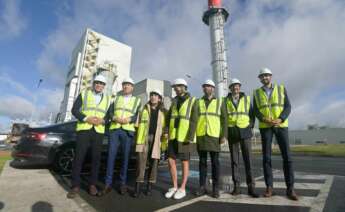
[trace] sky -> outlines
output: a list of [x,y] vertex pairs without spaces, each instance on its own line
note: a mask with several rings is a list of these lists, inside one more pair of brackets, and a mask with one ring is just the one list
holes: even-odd
[[[115,0],[0,0],[0,131],[7,128],[12,119],[34,118],[48,121],[49,114],[58,112],[62,100],[66,75],[72,51],[87,27],[133,47],[131,76],[137,81],[147,78],[170,80],[179,77],[192,76],[188,80],[190,92],[197,97],[201,95],[201,85],[204,80],[211,77],[211,69],[210,40],[209,29],[201,20],[202,14],[207,8],[207,0],[161,0],[149,1],[129,0],[123,1]],[[334,127],[345,127],[345,41],[345,1],[341,0],[223,0],[223,5],[230,13],[230,17],[225,26],[225,37],[231,78],[239,78],[242,82],[242,88],[249,96],[260,84],[257,75],[261,66],[272,69],[274,82],[285,84],[292,106],[292,112],[289,119],[290,129],[304,129],[309,124],[328,125]],[[43,80],[38,87],[39,79]]]

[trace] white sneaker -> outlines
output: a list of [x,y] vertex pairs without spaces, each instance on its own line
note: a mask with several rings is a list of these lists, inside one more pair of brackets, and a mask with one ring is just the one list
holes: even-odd
[[177,190],[177,188],[170,188],[166,194],[165,192],[165,197],[167,198],[171,198],[175,193]]
[[174,199],[178,199],[176,200],[184,198],[186,195],[186,191],[181,189],[178,189],[174,195]]

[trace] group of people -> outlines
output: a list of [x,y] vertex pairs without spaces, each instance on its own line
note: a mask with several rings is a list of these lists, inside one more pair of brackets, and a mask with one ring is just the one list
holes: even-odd
[[[134,143],[137,154],[137,163],[136,182],[133,196],[138,197],[141,193],[141,187],[145,185],[145,195],[151,195],[152,189],[152,184],[156,183],[158,165],[162,152],[166,151],[173,186],[165,194],[165,198],[183,199],[186,195],[186,187],[189,174],[190,159],[193,152],[197,150],[199,157],[199,187],[194,194],[198,196],[206,194],[207,164],[207,158],[210,154],[212,169],[212,197],[219,198],[220,194],[219,187],[220,169],[219,154],[223,143],[229,143],[233,185],[232,195],[240,194],[239,156],[241,151],[245,167],[248,195],[254,198],[259,197],[255,190],[255,182],[251,170],[251,140],[256,117],[258,120],[262,143],[263,167],[266,188],[263,197],[271,197],[273,193],[273,179],[271,159],[272,141],[274,134],[282,155],[287,197],[292,200],[299,200],[294,190],[294,175],[289,148],[288,129],[288,117],[291,111],[291,107],[285,86],[272,83],[272,72],[267,68],[261,68],[258,77],[263,86],[254,90],[253,98],[241,91],[242,83],[237,79],[232,79],[229,86],[229,94],[225,97],[215,97],[215,83],[211,80],[206,80],[202,85],[204,95],[198,99],[192,96],[187,89],[189,84],[183,79],[177,79],[171,84],[176,94],[168,111],[164,108],[162,91],[158,90],[151,90],[149,100],[143,107],[139,98],[132,95],[134,83],[130,77],[122,82],[122,91],[113,100],[102,92],[106,84],[106,79],[101,75],[95,76],[92,89],[83,90],[74,103],[72,113],[78,120],[76,129],[77,133],[76,150],[72,173],[72,189],[67,193],[67,198],[73,198],[78,194],[80,187],[80,174],[86,153],[90,148],[92,160],[91,176],[89,180],[89,195],[102,196],[112,192],[114,165],[119,147],[122,153],[121,162],[119,193],[123,195],[127,192],[127,172],[131,148]],[[106,126],[109,126],[109,145],[105,187],[99,192],[96,186],[100,161],[101,148]],[[176,159],[182,162],[182,183],[178,184]]]

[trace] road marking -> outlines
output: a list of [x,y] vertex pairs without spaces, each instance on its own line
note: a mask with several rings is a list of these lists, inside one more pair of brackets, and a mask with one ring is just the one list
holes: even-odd
[[308,207],[310,206],[314,199],[313,197],[301,197],[299,201],[294,201],[290,200],[283,196],[279,196],[275,195],[270,198],[253,198],[247,195],[240,195],[234,196],[230,194],[226,193],[223,193],[219,199],[215,199],[211,197],[210,197],[203,199],[203,201],[214,202],[236,203],[248,204],[263,205],[280,205],[291,206]]
[[[323,186],[325,184],[315,183],[295,183],[294,186],[295,189],[315,190],[320,190]],[[273,187],[274,188],[286,188],[286,186],[285,182],[274,182]],[[266,186],[265,182],[261,181],[257,182],[256,181],[255,187],[258,188],[266,188]],[[246,186],[246,184],[241,184],[241,186]]]
[[[295,179],[310,180],[324,180],[326,179],[328,175],[312,175],[308,174],[304,175],[299,173],[295,173]],[[274,178],[279,179],[284,179],[284,175],[281,171],[279,174],[275,174],[274,177]]]
[[326,182],[325,182],[323,187],[321,188],[320,192],[317,197],[316,197],[312,203],[310,212],[322,212],[325,206],[326,201],[330,191],[332,184],[333,184],[334,176],[327,176],[326,178]]
[[[210,197],[206,195],[202,195],[204,196],[197,197],[186,201],[169,206],[155,211],[158,212],[164,212],[171,211],[184,207],[188,205],[190,205],[196,202],[201,201]],[[230,176],[223,176],[223,178],[227,180],[230,184],[231,182],[230,180],[233,178]],[[255,178],[255,180],[258,180],[263,178],[263,176],[258,176],[260,177]],[[224,191],[220,191],[221,195],[223,195]],[[274,172],[276,172],[275,170]]]
[[183,207],[194,203],[202,200],[207,198],[209,196],[205,195],[203,196],[199,196],[201,197],[194,198],[190,200],[176,204],[169,206],[155,211],[158,212],[163,212],[172,211]]
[[[290,200],[285,196],[280,196],[276,195],[269,198],[253,198],[247,195],[240,195],[234,196],[228,193],[222,191],[219,199],[215,199],[206,195],[188,200],[183,202],[179,203],[157,210],[160,212],[171,211],[190,205],[199,201],[214,202],[233,203],[248,204],[263,205],[288,206],[307,207],[311,208],[311,212],[321,212],[324,208],[331,186],[333,182],[334,176],[326,175],[315,175],[299,173],[295,173],[295,179],[314,180],[325,180],[325,183],[295,183],[294,185],[295,189],[310,190],[320,190],[320,191],[317,197],[299,196],[299,201],[294,201]],[[255,179],[257,188],[266,188],[264,181],[256,181],[265,177],[261,176],[256,178]],[[274,178],[284,178],[282,171],[276,170],[274,173]],[[285,183],[281,182],[275,182],[274,185],[275,188],[286,188]],[[226,182],[231,181],[231,176],[223,176],[224,180],[226,177]],[[247,185],[242,182],[241,187]]]

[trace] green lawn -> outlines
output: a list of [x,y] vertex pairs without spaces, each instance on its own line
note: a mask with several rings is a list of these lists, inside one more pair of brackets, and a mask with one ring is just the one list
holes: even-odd
[[[292,153],[304,155],[322,156],[339,157],[345,157],[345,144],[329,144],[327,145],[304,145],[298,146],[298,145],[290,147]],[[273,148],[272,153],[273,154],[280,154],[280,152],[278,148],[278,146],[275,147],[277,148]],[[261,150],[255,150],[254,153],[261,153]]]
[[4,164],[5,166],[6,161],[10,160],[12,159],[11,154],[10,152],[4,152],[0,151],[0,174],[1,174]]

